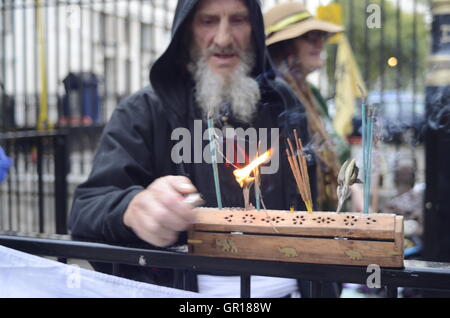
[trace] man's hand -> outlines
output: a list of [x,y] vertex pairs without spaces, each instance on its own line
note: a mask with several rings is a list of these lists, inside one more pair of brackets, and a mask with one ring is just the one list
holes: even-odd
[[167,247],[176,242],[178,237],[178,233],[187,230],[190,225],[194,223],[195,219],[195,214],[192,206],[185,201],[184,195],[198,192],[188,178],[175,176],[168,176],[156,180],[145,190],[134,197],[131,201],[123,217],[124,224],[132,229],[139,238],[155,246],[162,247]]

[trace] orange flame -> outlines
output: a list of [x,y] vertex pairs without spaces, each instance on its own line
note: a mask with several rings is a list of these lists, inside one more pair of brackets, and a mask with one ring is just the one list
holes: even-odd
[[250,176],[253,171],[261,165],[264,164],[270,160],[272,156],[272,150],[270,150],[265,153],[253,161],[247,166],[245,168],[236,170],[233,172],[236,178],[236,180],[240,185],[242,188],[250,184],[254,181],[255,178]]

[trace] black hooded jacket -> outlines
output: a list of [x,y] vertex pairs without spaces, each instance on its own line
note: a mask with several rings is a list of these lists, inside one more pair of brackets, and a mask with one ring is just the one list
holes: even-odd
[[[129,246],[153,247],[141,241],[123,222],[123,215],[133,197],[143,190],[157,178],[169,175],[184,175],[190,178],[205,198],[207,206],[216,206],[211,165],[204,164],[174,164],[171,159],[171,152],[174,142],[170,140],[172,132],[175,128],[182,127],[190,128],[196,116],[192,94],[193,85],[186,69],[187,48],[184,39],[186,25],[198,1],[192,0],[179,0],[172,29],[172,40],[168,48],[153,66],[150,75],[151,86],[143,89],[125,100],[117,107],[104,131],[94,161],[92,171],[87,181],[77,188],[69,221],[69,227],[74,237],[92,241]],[[308,141],[306,122],[303,107],[283,82],[275,79],[265,50],[263,19],[259,2],[255,0],[248,0],[247,3],[251,17],[252,33],[256,51],[257,60],[252,74],[258,81],[262,95],[254,125],[256,127],[279,128],[282,140],[296,128],[304,142]],[[305,209],[297,194],[295,184],[290,172],[286,156],[280,155],[280,172],[270,177],[270,182],[263,182],[262,189],[266,207],[272,209],[289,209],[292,205],[299,209]],[[120,275],[131,279],[168,286],[174,286],[173,271],[165,270],[152,271],[141,268],[122,265],[119,270]],[[221,170],[224,181],[224,206],[243,206],[242,193],[238,184],[230,179],[227,170]],[[183,287],[196,291],[196,283],[192,282]],[[185,233],[181,233],[178,244],[185,244]],[[281,140],[280,148],[284,150],[284,144]],[[310,176],[314,185],[314,175]]]

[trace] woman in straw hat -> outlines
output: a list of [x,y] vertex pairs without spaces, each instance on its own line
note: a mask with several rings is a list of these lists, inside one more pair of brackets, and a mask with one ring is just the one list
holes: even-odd
[[343,31],[343,27],[316,19],[306,10],[303,4],[296,2],[287,2],[274,7],[264,15],[266,32],[266,43],[273,61],[280,76],[286,80],[292,88],[305,107],[308,118],[310,132],[313,137],[312,146],[318,158],[318,203],[321,210],[335,210],[337,206],[337,177],[340,167],[340,163],[346,160],[350,154],[348,144],[337,136],[333,130],[326,103],[317,89],[307,82],[306,77],[312,72],[321,68],[324,62],[321,55],[325,44],[330,36]]

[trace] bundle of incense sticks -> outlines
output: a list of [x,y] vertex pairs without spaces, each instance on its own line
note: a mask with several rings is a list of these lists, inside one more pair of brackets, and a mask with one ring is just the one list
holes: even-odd
[[294,148],[290,139],[287,137],[287,142],[290,148],[285,150],[287,154],[289,163],[292,171],[300,194],[303,201],[304,201],[308,211],[308,213],[313,213],[311,191],[306,158],[301,139],[298,137],[296,129],[294,132],[295,140],[297,149],[294,152]]

